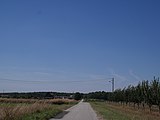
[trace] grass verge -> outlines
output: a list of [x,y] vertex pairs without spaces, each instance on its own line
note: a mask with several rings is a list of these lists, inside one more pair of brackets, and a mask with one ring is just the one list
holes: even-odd
[[54,117],[59,113],[68,108],[76,104],[78,102],[70,102],[66,104],[59,104],[60,103],[58,100],[58,104],[56,103],[57,104],[52,104],[45,101],[45,102],[41,103],[43,102],[29,103],[31,104],[25,103],[7,103],[0,103],[0,120],[48,120],[50,118]]
[[17,120],[49,120],[50,118],[54,118],[57,114],[61,113],[64,109],[71,107],[73,105],[55,105],[57,106],[53,105],[52,105],[50,109],[46,109],[41,111],[38,111],[34,113],[30,114],[24,116]]
[[127,107],[113,105],[105,102],[90,102],[90,103],[93,108],[99,115],[103,117],[104,120],[160,120],[160,116],[158,115],[159,113],[158,114],[150,113],[146,111],[147,112],[136,110],[134,110]]

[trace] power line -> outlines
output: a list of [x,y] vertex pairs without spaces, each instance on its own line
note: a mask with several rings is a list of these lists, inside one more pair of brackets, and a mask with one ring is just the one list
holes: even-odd
[[69,83],[84,82],[93,82],[106,81],[106,79],[93,79],[79,80],[62,80],[64,81],[60,80],[26,80],[14,79],[0,78],[0,81],[4,81],[17,82],[33,83]]
[[[55,83],[53,84],[57,83],[61,83],[65,84],[70,83],[79,83],[94,82],[98,82],[107,81],[111,82],[111,88],[112,92],[114,92],[115,82],[115,78],[110,78],[96,79],[87,79],[83,80],[85,79],[81,80],[62,80],[64,81],[60,80],[27,80],[13,79],[4,78],[0,78],[0,81],[5,81],[16,82],[25,83],[40,84],[51,84]],[[112,80],[109,80],[110,79]]]

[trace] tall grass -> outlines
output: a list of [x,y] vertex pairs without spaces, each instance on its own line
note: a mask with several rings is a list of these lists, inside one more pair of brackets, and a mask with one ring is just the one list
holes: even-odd
[[57,104],[68,104],[74,102],[75,102],[75,100],[67,99],[39,99],[41,100],[37,99],[21,99],[7,98],[0,98],[0,103],[42,103]]
[[51,109],[51,105],[44,103],[38,104],[40,103],[33,103],[35,104],[25,105],[19,104],[15,106],[13,106],[9,104],[6,105],[0,108],[0,120],[15,120],[22,117],[23,115],[32,114],[30,113],[40,112],[47,109]]
[[[73,103],[75,102],[74,100],[62,99],[50,99],[46,100],[28,99],[14,99],[0,98],[0,120],[25,120],[22,118],[24,118],[31,115],[34,116],[35,113],[42,113],[43,115],[44,111],[47,115],[49,113],[46,113],[47,110],[50,114],[50,117],[52,117],[58,113],[63,111],[63,109],[64,109],[70,105],[69,103]],[[30,117],[29,120],[32,120]],[[45,117],[46,115],[48,119],[48,117],[46,114]],[[64,104],[66,105],[61,105]]]

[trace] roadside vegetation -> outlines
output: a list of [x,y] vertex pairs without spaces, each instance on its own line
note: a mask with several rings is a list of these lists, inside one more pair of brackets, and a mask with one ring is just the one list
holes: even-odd
[[126,88],[122,89],[118,89],[108,95],[108,101],[110,101],[120,103],[124,106],[124,105],[128,106],[127,105],[134,107],[136,110],[136,108],[140,109],[142,108],[145,112],[145,109],[149,107],[150,112],[153,111],[155,111],[160,112],[160,83],[159,78],[155,78],[154,76],[154,78],[150,83],[148,80],[140,82],[139,83],[137,86],[134,86],[130,85]]
[[107,92],[101,91],[103,92],[97,92],[89,93],[89,94],[85,96],[86,100],[89,100],[91,103],[93,107],[98,113],[104,117],[104,119],[111,120],[152,120],[150,119],[156,120],[160,120],[160,83],[159,78],[154,77],[152,81],[145,80],[141,82],[139,82],[137,86],[134,86],[130,85],[127,87],[123,89],[118,89],[113,92]]
[[133,107],[127,106],[121,106],[120,104],[114,103],[101,102],[97,102],[93,101],[95,102],[90,102],[92,107],[93,107],[93,109],[97,112],[98,116],[101,116],[99,117],[103,119],[101,120],[160,120],[160,116],[159,113],[155,112],[150,113],[149,109],[145,111],[136,109],[138,110],[133,109]]
[[58,105],[63,104],[69,104],[75,101],[76,100],[70,99],[23,99],[9,98],[0,98],[0,103],[29,103],[27,104],[34,103],[41,103],[56,104],[60,104]]
[[86,99],[95,99],[102,100],[119,103],[120,104],[123,106],[131,106],[135,109],[143,109],[144,111],[149,108],[150,112],[156,112],[156,111],[160,113],[160,83],[159,78],[154,77],[154,79],[150,81],[146,80],[145,80],[141,82],[136,86],[129,85],[129,86],[123,89],[118,89],[113,92],[103,92],[105,91],[100,92],[96,92],[90,93],[85,96]]
[[59,113],[77,103],[76,101],[67,99],[55,99],[45,100],[27,99],[13,99],[1,98],[0,101],[0,120],[47,120],[50,118],[54,117]]

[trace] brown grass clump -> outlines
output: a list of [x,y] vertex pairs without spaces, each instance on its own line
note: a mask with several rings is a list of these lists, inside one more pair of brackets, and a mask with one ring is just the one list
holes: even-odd
[[[42,111],[52,109],[57,109],[52,107],[54,106],[51,104],[57,104],[57,105],[73,103],[75,102],[74,100],[66,99],[45,99],[41,100],[37,99],[22,99],[6,98],[0,98],[0,120],[17,120],[17,118],[21,118],[22,116],[27,115],[34,113],[38,113]],[[63,109],[64,107],[62,106]],[[60,108],[61,110],[61,107],[59,107]]]
[[44,104],[40,103],[42,104],[36,103],[28,105],[19,105],[21,104],[14,106],[13,106],[9,104],[4,106],[0,108],[0,120],[14,120],[18,118],[19,118],[24,115],[33,113],[43,111],[41,110],[49,109],[52,107],[48,104],[42,103]]
[[22,99],[8,98],[0,98],[0,103],[34,103],[38,101],[38,98],[37,100],[35,99]]
[[67,99],[45,99],[41,100],[37,99],[22,99],[8,98],[0,98],[0,103],[30,103],[28,104],[33,103],[42,103],[57,104],[68,104],[74,102],[75,102],[75,100]]
[[136,119],[146,120],[150,120],[154,118],[154,120],[158,120],[160,119],[160,115],[158,111],[159,110],[155,110],[151,112],[147,106],[146,107],[144,111],[144,109],[140,109],[132,108],[134,107],[127,105],[129,106],[123,105],[125,106],[116,103],[112,103],[110,102],[106,104],[106,107],[108,107],[115,110],[121,111],[123,113],[127,113],[125,114],[129,116],[133,116],[132,120],[133,119],[134,120],[134,118],[135,117],[139,117],[137,118],[135,118]]
[[75,102],[75,100],[65,99],[50,99],[45,101],[48,103],[53,104],[60,104],[58,105],[63,104],[68,104],[74,102]]

